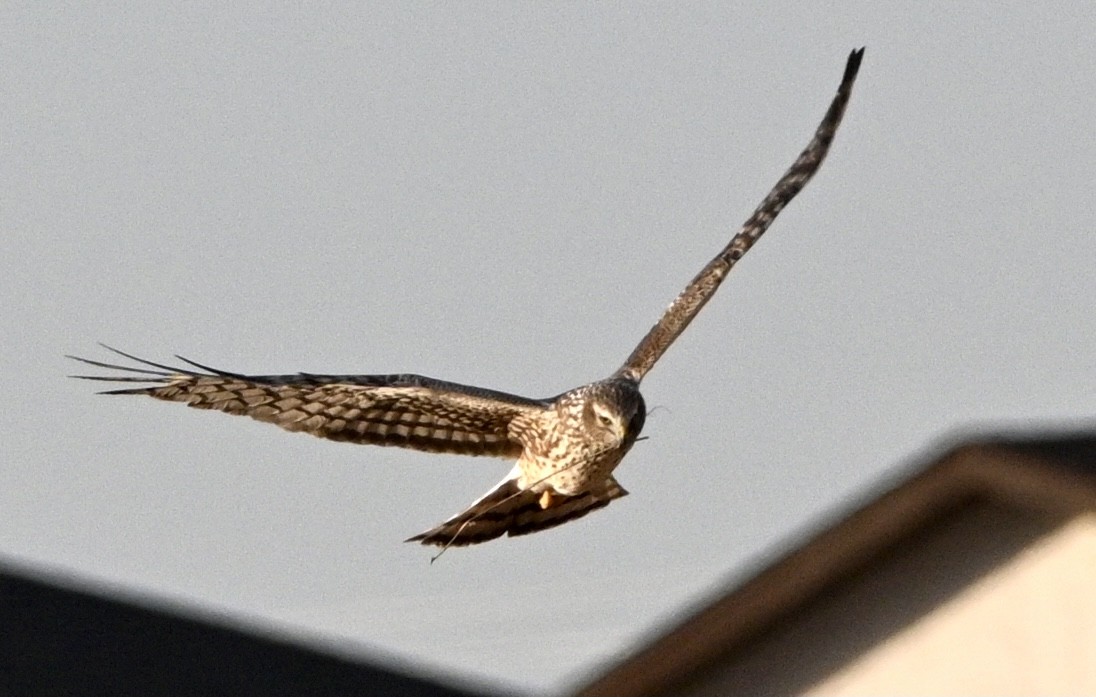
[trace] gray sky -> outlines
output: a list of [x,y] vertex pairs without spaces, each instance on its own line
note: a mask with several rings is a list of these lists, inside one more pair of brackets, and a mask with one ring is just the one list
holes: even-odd
[[[1096,198],[1096,51],[1092,2],[918,3],[899,10],[882,3],[626,5],[392,4],[364,8],[286,9],[199,3],[66,6],[15,2],[0,8],[0,276],[4,392],[10,404],[0,415],[0,555],[262,624],[539,693],[562,690],[778,549],[955,429],[1091,424],[1096,413]],[[541,397],[611,373],[686,282],[725,242],[807,141],[836,88],[849,49],[868,48],[850,109],[828,162],[643,384],[652,412],[642,441],[617,471],[631,497],[558,530],[451,552],[431,567],[429,551],[400,541],[460,510],[508,471],[510,463],[326,443],[253,422],[141,399],[106,398],[64,375],[79,371],[62,353],[109,359],[96,340],[160,361],[175,353],[240,372],[412,372]]]

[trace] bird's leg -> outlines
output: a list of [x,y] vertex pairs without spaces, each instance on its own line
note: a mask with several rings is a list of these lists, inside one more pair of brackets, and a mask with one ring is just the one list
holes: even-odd
[[551,489],[547,489],[540,495],[539,504],[542,510],[546,510],[555,505],[563,499],[563,497],[558,495]]

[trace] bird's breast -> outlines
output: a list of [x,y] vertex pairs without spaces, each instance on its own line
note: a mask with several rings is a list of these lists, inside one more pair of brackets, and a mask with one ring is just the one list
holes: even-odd
[[581,448],[551,448],[545,453],[524,453],[518,464],[522,472],[523,488],[530,488],[538,492],[550,489],[565,495],[575,495],[591,490],[601,489],[625,454],[622,449],[598,452],[585,451]]

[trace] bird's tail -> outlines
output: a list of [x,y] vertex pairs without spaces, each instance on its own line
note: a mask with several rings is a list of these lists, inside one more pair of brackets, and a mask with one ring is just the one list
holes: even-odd
[[559,525],[583,516],[594,510],[607,506],[612,500],[623,497],[628,493],[611,477],[604,489],[572,496],[563,495],[553,492],[546,494],[518,487],[520,471],[516,468],[493,489],[462,512],[437,526],[405,541],[444,547],[473,545],[505,535],[514,536],[528,534]]

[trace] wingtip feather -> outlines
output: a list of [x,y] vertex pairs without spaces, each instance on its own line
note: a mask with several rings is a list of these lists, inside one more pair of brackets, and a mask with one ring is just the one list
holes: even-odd
[[856,78],[863,58],[866,46],[851,51],[847,61],[842,80],[842,87],[846,86]]

